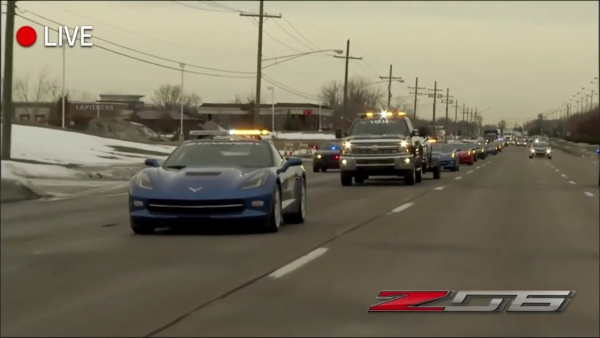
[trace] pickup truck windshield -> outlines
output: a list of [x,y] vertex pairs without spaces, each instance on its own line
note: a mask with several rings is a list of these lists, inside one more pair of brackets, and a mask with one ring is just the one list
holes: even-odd
[[382,118],[380,119],[360,119],[355,121],[350,130],[349,135],[402,135],[408,136],[410,134],[407,123],[402,119],[386,119]]

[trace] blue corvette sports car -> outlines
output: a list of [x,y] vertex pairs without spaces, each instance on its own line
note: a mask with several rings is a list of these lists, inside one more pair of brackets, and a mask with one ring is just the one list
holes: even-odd
[[271,142],[265,140],[228,138],[226,139],[200,139],[187,141],[174,150],[162,166],[154,159],[149,159],[145,162],[148,167],[137,173],[130,182],[129,207],[131,228],[137,234],[151,234],[158,228],[169,228],[181,225],[196,227],[202,227],[206,225],[228,223],[253,225],[266,232],[277,232],[282,223],[304,223],[306,215],[306,177],[301,158],[283,158]]
[[458,149],[457,145],[450,143],[437,143],[432,145],[432,155],[440,157],[440,163],[443,169],[454,171],[460,171],[460,166],[458,153]]

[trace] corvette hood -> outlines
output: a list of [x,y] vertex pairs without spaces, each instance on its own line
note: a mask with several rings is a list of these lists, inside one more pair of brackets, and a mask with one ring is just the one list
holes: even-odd
[[451,155],[450,153],[436,152],[432,152],[432,155],[440,158],[441,159],[451,159]]
[[231,191],[238,191],[243,182],[247,179],[261,171],[267,171],[266,169],[248,168],[186,168],[178,170],[158,168],[150,177],[155,192],[167,198],[185,199],[192,198],[231,198]]

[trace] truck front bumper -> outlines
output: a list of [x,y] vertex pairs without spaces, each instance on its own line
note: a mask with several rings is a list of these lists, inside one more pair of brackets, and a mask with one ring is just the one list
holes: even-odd
[[394,171],[413,170],[416,166],[414,156],[406,154],[407,155],[385,156],[342,156],[340,159],[340,170],[343,171],[387,171],[385,170]]

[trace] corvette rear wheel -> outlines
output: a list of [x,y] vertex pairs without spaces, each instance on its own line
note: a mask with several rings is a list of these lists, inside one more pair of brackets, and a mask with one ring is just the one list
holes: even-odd
[[263,229],[267,233],[274,233],[278,232],[281,224],[282,219],[281,196],[279,186],[277,185],[273,194],[273,198],[270,216],[268,220]]
[[131,227],[132,231],[136,234],[141,235],[146,235],[153,234],[155,231],[155,227],[149,226],[144,226],[136,225],[132,224]]

